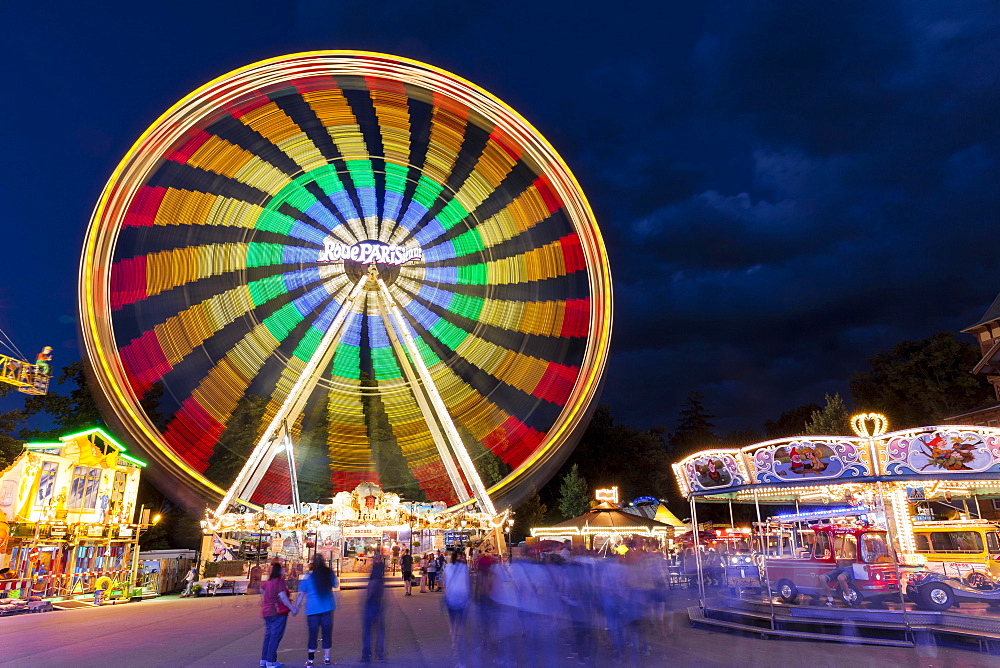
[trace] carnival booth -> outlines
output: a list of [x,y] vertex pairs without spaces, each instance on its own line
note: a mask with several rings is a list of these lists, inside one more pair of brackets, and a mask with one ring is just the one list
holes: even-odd
[[752,504],[758,521],[722,559],[708,551],[712,534],[692,533],[690,542],[697,567],[700,605],[688,611],[696,623],[747,629],[767,635],[807,635],[846,640],[843,629],[850,629],[852,641],[911,645],[920,634],[933,632],[971,638],[981,643],[1000,641],[1000,528],[994,520],[1000,501],[1000,429],[974,426],[937,426],[886,433],[886,419],[873,413],[854,417],[855,437],[807,436],[763,442],[740,449],[705,450],[672,465],[682,492],[690,501],[692,520],[697,525],[698,507],[704,503]]
[[0,473],[0,570],[0,596],[68,597],[78,595],[91,595],[98,590],[105,591],[105,598],[112,596],[130,598],[136,585],[138,533],[149,524],[147,512],[137,518],[135,504],[141,470],[145,463],[128,455],[124,446],[100,428],[63,436],[56,442],[30,443],[12,465]]

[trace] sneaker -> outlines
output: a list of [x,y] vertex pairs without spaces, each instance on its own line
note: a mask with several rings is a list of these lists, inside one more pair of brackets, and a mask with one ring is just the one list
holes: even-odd
[[308,668],[314,666],[314,661],[310,659],[307,659],[304,665]]
[[331,665],[331,659],[329,658],[324,658],[324,665]]

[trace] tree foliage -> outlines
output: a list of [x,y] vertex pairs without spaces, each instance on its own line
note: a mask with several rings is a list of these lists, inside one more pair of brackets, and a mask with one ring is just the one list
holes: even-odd
[[542,501],[539,495],[535,494],[519,506],[515,511],[514,518],[515,522],[512,528],[512,540],[517,541],[523,540],[526,536],[530,535],[530,529],[533,527],[542,526],[546,524],[548,508]]
[[333,495],[332,482],[330,476],[330,464],[328,438],[329,412],[329,396],[326,391],[317,392],[319,400],[312,403],[308,408],[304,417],[296,448],[297,477],[301,501],[308,503],[327,502]]
[[383,403],[377,390],[377,383],[368,374],[362,374],[361,381],[362,389],[371,387],[372,391],[363,393],[361,399],[363,412],[373,459],[380,483],[384,490],[399,494],[403,499],[420,501],[425,500],[425,494],[412,474],[395,436]]
[[658,498],[675,498],[678,494],[670,466],[674,458],[668,450],[663,429],[641,430],[626,424],[616,423],[607,405],[601,405],[596,410],[577,447],[557,474],[540,491],[541,501],[550,508],[549,521],[554,523],[560,519],[558,504],[562,481],[575,464],[579,473],[587,481],[589,505],[589,491],[595,488],[618,486],[622,500],[648,495]]
[[980,353],[975,345],[961,341],[952,332],[941,332],[925,339],[902,341],[887,351],[880,352],[869,359],[870,370],[853,376],[850,383],[852,395],[859,409],[867,411],[877,411],[888,415],[892,430],[937,423],[943,418],[980,407],[996,400],[988,381],[969,373],[979,360]]
[[714,431],[713,417],[704,406],[704,397],[700,392],[692,391],[685,400],[680,411],[676,430],[670,440],[671,446],[678,458],[717,444],[718,438]]
[[71,388],[67,394],[59,394],[51,389],[46,395],[30,396],[25,402],[25,413],[27,417],[42,413],[48,414],[55,426],[49,430],[27,429],[22,431],[21,437],[27,441],[55,439],[68,433],[94,427],[102,427],[106,426],[87,381],[85,370],[84,361],[78,360],[64,367],[57,380],[59,385],[70,384]]
[[484,484],[489,487],[498,483],[512,471],[511,467],[498,456],[484,446],[482,442],[478,439],[463,425],[457,425],[457,429],[479,475]]
[[[0,414],[0,472],[11,465],[23,449],[24,440],[13,435],[22,428],[27,417],[26,412],[22,409],[13,409]],[[5,396],[13,390],[12,386],[0,383],[0,397]]]
[[584,514],[590,507],[590,495],[586,480],[579,472],[579,464],[574,464],[563,478],[560,487],[558,506],[560,512],[566,520]]
[[209,480],[226,489],[230,487],[256,446],[258,435],[267,405],[267,399],[258,395],[246,394],[238,402],[225,430],[213,448],[205,474]]
[[852,432],[848,412],[839,392],[832,395],[825,395],[826,404],[824,408],[814,411],[809,421],[805,426],[805,434],[820,435],[849,436]]
[[812,420],[814,413],[823,410],[819,404],[809,403],[784,412],[774,421],[767,419],[764,424],[765,435],[767,440],[796,436],[805,434],[806,425]]

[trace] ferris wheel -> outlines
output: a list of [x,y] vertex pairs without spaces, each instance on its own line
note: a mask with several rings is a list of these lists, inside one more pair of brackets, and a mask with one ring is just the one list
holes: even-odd
[[82,255],[79,294],[83,338],[106,418],[153,460],[154,468],[181,502],[231,504],[297,503],[301,477],[321,478],[335,492],[369,480],[416,500],[479,505],[483,511],[516,503],[561,465],[589,416],[606,363],[612,321],[610,276],[603,242],[586,198],[565,163],[533,127],[498,99],[467,81],[426,64],[383,54],[332,51],[290,55],[249,65],[212,81],[179,101],[145,132],[118,165],[94,210]]

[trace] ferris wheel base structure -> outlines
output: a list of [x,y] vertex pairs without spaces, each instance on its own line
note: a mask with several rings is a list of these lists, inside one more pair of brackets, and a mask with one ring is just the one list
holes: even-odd
[[296,493],[344,492],[367,480],[402,496],[488,512],[513,506],[534,493],[565,461],[593,413],[606,366],[612,321],[611,280],[603,240],[581,188],[554,148],[515,111],[476,85],[430,65],[383,54],[332,51],[289,55],[242,67],[191,92],[153,123],[123,158],[94,209],[81,260],[79,295],[82,336],[91,366],[92,387],[108,423],[151,459],[150,478],[174,500],[192,509],[297,502]]

